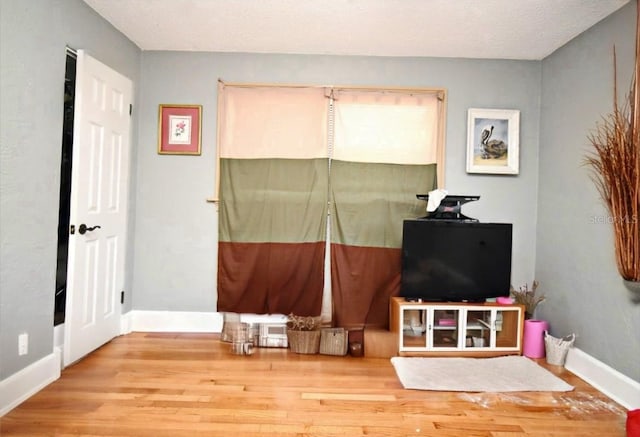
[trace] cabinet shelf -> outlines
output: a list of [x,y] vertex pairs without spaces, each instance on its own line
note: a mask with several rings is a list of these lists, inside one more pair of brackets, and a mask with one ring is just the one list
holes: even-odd
[[442,330],[444,331],[448,330],[453,331],[458,330],[458,327],[454,326],[434,326],[433,329],[436,330]]

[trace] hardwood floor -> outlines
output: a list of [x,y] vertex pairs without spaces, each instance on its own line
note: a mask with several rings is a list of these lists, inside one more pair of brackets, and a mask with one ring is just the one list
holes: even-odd
[[575,391],[562,393],[462,393],[403,390],[388,359],[295,354],[285,349],[258,348],[252,356],[231,355],[229,344],[220,342],[216,334],[167,334],[133,333],[116,339],[64,371],[59,379],[0,419],[0,436],[238,436],[511,436],[625,436],[626,410],[566,370],[547,366],[554,373],[576,387]]

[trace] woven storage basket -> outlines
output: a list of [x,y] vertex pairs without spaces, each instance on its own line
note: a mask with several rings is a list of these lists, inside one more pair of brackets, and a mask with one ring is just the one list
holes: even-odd
[[337,355],[341,356],[346,355],[348,347],[348,332],[343,328],[326,328],[321,330],[319,353],[327,355]]
[[287,336],[289,347],[293,352],[301,354],[317,354],[319,351],[321,332],[320,330],[304,331],[287,329]]
[[545,330],[545,344],[546,360],[548,364],[562,366],[564,365],[568,351],[573,346],[575,339],[575,334],[572,334],[563,338],[557,338],[550,335]]

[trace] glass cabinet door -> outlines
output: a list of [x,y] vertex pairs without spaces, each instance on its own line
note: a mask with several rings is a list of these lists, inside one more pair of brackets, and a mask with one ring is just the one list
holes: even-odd
[[432,334],[429,339],[431,340],[428,347],[435,349],[445,349],[449,348],[454,349],[461,346],[460,327],[460,310],[453,308],[434,308],[432,313],[433,315],[430,325],[432,329]]
[[520,317],[518,308],[504,308],[506,309],[493,310],[496,312],[495,327],[495,347],[500,348],[515,348],[519,347],[519,339],[518,330]]
[[403,307],[401,311],[402,331],[400,349],[415,348],[425,348],[427,345],[426,335],[427,337],[426,320],[426,309],[412,306],[413,307]]
[[488,348],[492,347],[491,337],[492,319],[493,311],[490,309],[470,309],[466,311],[466,319],[464,348],[469,349]]

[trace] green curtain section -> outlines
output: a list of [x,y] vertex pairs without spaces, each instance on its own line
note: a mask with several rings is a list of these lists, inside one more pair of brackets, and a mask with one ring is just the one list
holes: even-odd
[[425,216],[426,202],[416,199],[416,194],[428,192],[436,188],[436,165],[412,165],[364,163],[346,162],[333,160],[331,166],[330,184],[332,205],[331,236],[332,243],[347,244],[357,246],[383,247],[400,248],[402,241],[402,220]]
[[323,158],[305,160],[299,159],[220,159],[220,179],[219,242],[276,242],[283,243],[314,242],[326,240],[326,220],[328,189],[328,160]]
[[218,262],[218,311],[245,313],[271,313],[309,315],[320,315],[324,282],[324,263],[328,190],[328,158],[312,159],[220,159],[220,194]]
[[436,165],[409,165],[331,161],[330,185],[332,206],[331,215],[331,256],[332,294],[334,305],[333,319],[337,325],[352,327],[374,326],[381,327],[388,326],[388,308],[389,298],[398,294],[400,285],[401,264],[402,226],[404,219],[426,216],[425,202],[417,199],[416,194],[429,192],[437,187]]

